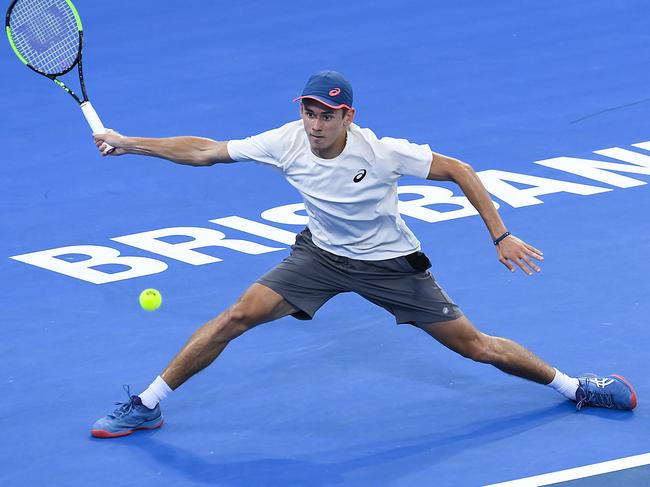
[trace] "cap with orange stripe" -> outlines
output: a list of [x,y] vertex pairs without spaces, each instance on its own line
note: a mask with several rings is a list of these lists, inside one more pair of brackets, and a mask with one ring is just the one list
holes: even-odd
[[333,109],[352,108],[353,96],[352,86],[345,78],[342,74],[335,71],[321,71],[311,76],[305,86],[302,95],[294,99],[294,101],[305,99],[313,99]]

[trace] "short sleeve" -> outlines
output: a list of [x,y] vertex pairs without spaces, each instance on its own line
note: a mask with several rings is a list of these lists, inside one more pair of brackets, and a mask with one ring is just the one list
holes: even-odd
[[231,159],[235,161],[255,161],[271,165],[277,167],[281,167],[280,159],[283,152],[283,146],[286,142],[287,126],[282,127],[264,132],[260,134],[239,140],[232,140],[228,141],[227,148]]
[[412,143],[404,139],[397,139],[388,137],[384,137],[378,140],[378,147],[375,148],[376,155],[388,162],[393,166],[393,171],[400,176],[413,176],[425,179],[429,174],[431,164],[433,155],[429,145]]

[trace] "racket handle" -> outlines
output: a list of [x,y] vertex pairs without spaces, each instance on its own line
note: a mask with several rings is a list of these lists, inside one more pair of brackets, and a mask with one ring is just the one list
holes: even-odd
[[[93,134],[103,133],[107,132],[94,108],[89,101],[85,101],[80,105],[82,112],[91,128]],[[106,144],[106,148],[103,154],[109,154],[114,148],[110,144]]]

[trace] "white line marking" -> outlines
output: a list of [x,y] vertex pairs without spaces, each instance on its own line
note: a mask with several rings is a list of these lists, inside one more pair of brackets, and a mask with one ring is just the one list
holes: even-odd
[[496,484],[491,484],[483,487],[538,487],[560,482],[584,478],[602,474],[636,467],[650,464],[650,453],[647,453],[580,467],[509,481]]

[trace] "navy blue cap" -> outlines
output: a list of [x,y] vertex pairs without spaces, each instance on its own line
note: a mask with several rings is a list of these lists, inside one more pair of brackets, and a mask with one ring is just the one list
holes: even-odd
[[301,100],[306,98],[315,100],[331,108],[336,109],[346,108],[351,109],[353,100],[353,92],[351,84],[345,78],[342,74],[335,71],[321,71],[311,76],[307,82],[301,96],[297,97],[293,101]]

